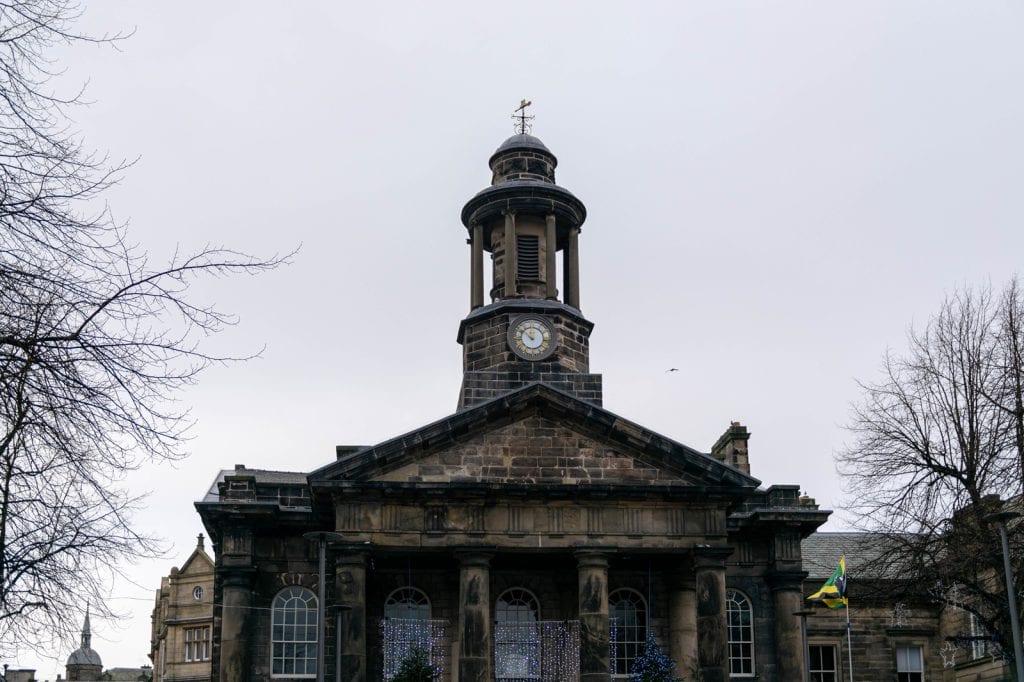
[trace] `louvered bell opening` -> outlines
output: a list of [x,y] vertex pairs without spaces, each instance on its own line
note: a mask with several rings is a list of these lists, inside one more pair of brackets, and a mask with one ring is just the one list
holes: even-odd
[[540,278],[539,257],[539,236],[523,235],[517,237],[517,276],[520,281],[538,281]]

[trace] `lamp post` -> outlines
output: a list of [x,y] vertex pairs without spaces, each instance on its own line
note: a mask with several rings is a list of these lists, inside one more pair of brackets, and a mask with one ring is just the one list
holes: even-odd
[[1002,511],[996,513],[985,515],[984,520],[997,523],[1000,534],[1011,624],[1011,635],[1013,640],[1016,674],[1018,682],[1024,682],[1024,649],[1018,617],[1016,601],[1017,600],[1011,563],[1006,522],[1011,519],[1019,517],[1019,513],[1011,511]]
[[303,534],[303,538],[310,541],[318,541],[319,576],[318,587],[317,659],[316,682],[324,682],[325,622],[326,582],[325,578],[326,564],[326,548],[328,543],[342,540],[343,536],[339,533],[328,531],[312,531]]

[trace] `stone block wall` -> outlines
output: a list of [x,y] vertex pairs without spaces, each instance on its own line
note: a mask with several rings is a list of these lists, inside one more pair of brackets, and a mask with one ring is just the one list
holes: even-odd
[[542,361],[523,361],[513,354],[507,343],[507,334],[510,321],[519,314],[501,313],[466,325],[463,338],[463,365],[466,372],[496,371],[505,372],[561,372],[585,374],[589,372],[589,341],[590,327],[566,315],[558,314],[543,314],[551,322],[558,335],[558,345],[552,356]]

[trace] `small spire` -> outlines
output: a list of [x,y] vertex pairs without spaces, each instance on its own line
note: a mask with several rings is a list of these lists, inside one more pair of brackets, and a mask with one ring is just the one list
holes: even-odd
[[90,615],[90,607],[88,603],[81,635],[81,644],[82,648],[91,648],[91,638]]
[[197,549],[202,550],[204,549],[204,536],[201,532],[197,537]]
[[526,108],[532,105],[532,101],[523,99],[512,115],[512,119],[515,121],[514,126],[514,131],[518,134],[529,134],[532,129],[532,122],[535,117],[531,115],[526,115]]

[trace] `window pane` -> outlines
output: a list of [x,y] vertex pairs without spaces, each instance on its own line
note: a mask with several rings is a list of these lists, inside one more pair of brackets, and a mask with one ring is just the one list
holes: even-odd
[[730,673],[734,675],[752,675],[754,671],[753,660],[753,626],[752,607],[750,601],[742,594],[734,590],[728,590],[726,594],[727,612],[727,631],[729,643]]
[[618,676],[628,676],[632,669],[634,662],[642,651],[647,639],[647,612],[646,603],[638,592],[628,589],[618,589],[609,594],[610,631],[614,633],[615,646],[614,650],[613,675]]
[[276,596],[272,604],[271,632],[272,652],[272,674],[276,676],[293,675],[308,677],[314,676],[316,671],[317,637],[317,598],[310,590],[299,587],[291,587],[285,589]]

